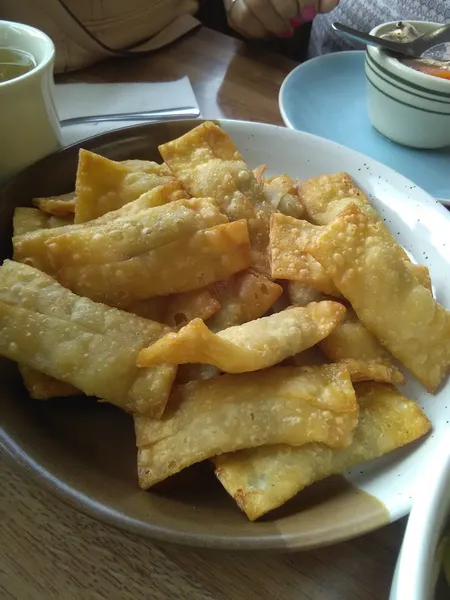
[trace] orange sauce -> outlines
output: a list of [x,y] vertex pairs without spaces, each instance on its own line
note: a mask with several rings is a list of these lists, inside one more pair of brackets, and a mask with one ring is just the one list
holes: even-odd
[[430,61],[415,59],[402,59],[402,63],[416,70],[432,76],[438,77],[450,80],[450,63],[441,63],[437,61]]

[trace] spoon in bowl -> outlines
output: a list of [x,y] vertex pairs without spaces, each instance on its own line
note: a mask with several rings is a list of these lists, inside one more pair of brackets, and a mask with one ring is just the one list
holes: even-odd
[[[420,35],[410,41],[397,41],[384,37],[379,37],[368,34],[352,28],[340,23],[336,22],[332,24],[332,29],[340,35],[365,44],[382,48],[400,54],[415,58],[423,58],[439,60],[450,60],[450,49],[448,46],[443,50],[442,45],[450,43],[450,25],[444,25],[431,32]],[[397,29],[401,31],[406,25],[401,22],[397,24]]]

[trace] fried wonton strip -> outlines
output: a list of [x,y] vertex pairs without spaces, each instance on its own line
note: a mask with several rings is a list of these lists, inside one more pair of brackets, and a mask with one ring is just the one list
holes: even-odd
[[56,196],[33,198],[32,204],[42,211],[56,216],[73,217],[75,210],[75,205],[76,199],[75,192],[71,192]]
[[326,295],[310,286],[296,281],[286,281],[287,293],[289,300],[289,304],[300,306],[305,306],[311,302],[318,302],[327,299]]
[[205,381],[192,383],[176,388],[168,408],[160,421],[136,417],[135,426],[138,449],[138,473],[140,486],[145,489],[195,463],[232,450],[276,443],[287,443],[297,446],[313,441],[320,441],[335,448],[344,448],[351,442],[354,429],[357,423],[358,409],[355,394],[348,374],[344,368],[333,365],[318,367],[278,367],[259,373],[243,375],[224,375]]
[[83,394],[80,390],[67,383],[60,381],[24,365],[19,364],[19,368],[24,384],[28,391],[31,398],[44,400],[57,397],[66,397],[79,395]]
[[161,176],[172,176],[169,168],[164,164],[160,164],[153,161],[149,161],[137,159],[130,159],[121,161],[119,163],[132,171],[156,175]]
[[306,250],[313,239],[322,229],[306,221],[293,218],[279,213],[271,215],[270,228],[270,260],[272,277],[276,279],[295,280],[312,287],[320,292],[339,297],[339,293],[330,277],[323,268]]
[[136,200],[127,204],[115,211],[109,212],[95,220],[83,224],[67,226],[56,231],[47,229],[36,231],[27,235],[13,237],[13,244],[16,260],[27,263],[48,273],[53,273],[48,252],[48,246],[55,237],[68,234],[95,226],[103,226],[118,219],[129,218],[138,214],[144,210],[184,198],[186,194],[176,181],[153,189],[143,194]]
[[64,226],[65,225],[70,225],[70,218],[56,217],[45,213],[35,208],[19,207],[14,210],[13,227],[14,236],[26,235],[33,232],[46,229],[51,229]]
[[[379,222],[381,227],[389,234],[394,242],[394,238],[376,210],[370,203],[367,197],[355,184],[351,177],[346,173],[340,173],[329,175],[323,175],[309,180],[299,185],[298,190],[299,196],[305,208],[308,220],[317,225],[328,225],[352,202],[366,215]],[[431,282],[428,270],[425,266],[412,264],[407,254],[401,246],[395,242],[399,255],[407,262],[408,266],[423,286],[431,290]]]
[[185,292],[200,288],[229,277],[233,274],[249,267],[251,261],[250,246],[246,221],[232,222],[195,232],[190,236],[160,247],[125,261],[105,264],[63,268],[57,274],[57,278],[62,284],[78,294],[112,306],[125,307],[138,300],[175,293]]
[[296,183],[293,179],[286,175],[280,175],[268,179],[264,181],[264,193],[266,197],[275,210],[279,210],[283,214],[299,219],[304,218],[305,210],[300,200],[296,187]]
[[78,167],[76,181],[76,192],[75,223],[83,223],[97,218],[108,212],[113,211],[136,199],[144,193],[160,185],[173,181],[173,177],[153,172],[143,171],[138,171],[135,167],[114,161],[81,148],[79,155]]
[[138,364],[142,366],[150,366],[167,363],[172,364],[199,363],[210,364],[227,373],[240,373],[267,368],[314,345],[320,340],[327,336],[345,315],[345,307],[338,303],[326,301],[318,303],[312,303],[305,307],[293,308],[237,326],[226,329],[214,335],[200,319],[194,320],[177,332],[168,334],[149,347],[139,353]]
[[351,204],[312,243],[310,251],[332,277],[337,287],[349,301],[360,319],[394,356],[406,366],[429,391],[434,391],[445,376],[450,366],[450,313],[435,301],[431,293],[418,282],[399,254],[390,234],[380,224],[361,212],[356,205]]
[[170,329],[162,325],[91,301],[77,296],[40,271],[23,264],[7,260],[0,269],[0,354],[78,388],[88,395],[94,395],[109,401],[125,410],[159,417],[164,409],[175,374],[173,367],[165,365],[157,369],[137,369],[136,364],[137,352],[151,341],[155,340]]
[[180,181],[192,197],[214,197],[222,211],[232,221],[247,218],[253,253],[253,264],[258,271],[267,273],[269,269],[267,251],[269,228],[268,218],[273,209],[265,197],[262,189],[253,173],[248,167],[229,136],[218,126],[210,121],[200,125],[181,137],[159,147],[160,152],[176,178]]
[[261,274],[246,271],[236,275],[224,282],[219,282],[211,286],[212,291],[220,303],[220,311],[207,321],[208,328],[215,332],[262,317],[282,294],[282,287]]
[[209,199],[190,199],[174,201],[160,206],[146,209],[136,214],[116,219],[108,223],[76,230],[54,238],[47,245],[47,250],[52,267],[56,270],[61,267],[77,266],[117,262],[125,260],[179,240],[197,231],[227,222],[227,219]]
[[429,431],[430,424],[427,418],[416,403],[403,396],[391,385],[375,383],[355,385],[360,406],[359,421],[351,444],[343,449],[333,449],[322,443],[315,443],[296,448],[288,445],[268,446],[222,455],[214,459],[217,476],[228,493],[234,498],[238,505],[252,521],[285,503],[308,485],[332,475],[339,474],[363,462],[369,461],[419,439]]
[[366,365],[367,372],[372,374],[372,379],[398,384],[404,383],[404,376],[393,363],[393,358],[377,339],[365,326],[360,320],[352,309],[348,308],[343,320],[319,345],[324,354],[333,362],[348,361],[359,361]]
[[166,309],[164,315],[164,323],[172,327],[178,327],[186,325],[188,322],[196,318],[206,320],[216,313],[220,310],[220,303],[207,287],[202,289],[180,294],[176,294],[166,299]]

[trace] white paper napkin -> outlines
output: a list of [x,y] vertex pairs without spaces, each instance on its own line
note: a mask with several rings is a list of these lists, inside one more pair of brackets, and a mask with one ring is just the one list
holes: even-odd
[[[175,81],[152,83],[125,83],[99,84],[81,83],[56,85],[55,98],[56,105],[60,120],[76,117],[106,115],[128,112],[137,112],[188,107],[199,107],[188,76]],[[145,122],[141,120],[137,121],[124,120],[124,121],[103,122],[72,125],[62,127],[62,138],[64,147],[90,136],[127,126]]]

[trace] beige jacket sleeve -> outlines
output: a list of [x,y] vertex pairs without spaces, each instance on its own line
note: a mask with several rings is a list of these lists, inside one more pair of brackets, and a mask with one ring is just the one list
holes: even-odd
[[1,18],[34,26],[48,34],[55,43],[56,53],[55,72],[59,73],[84,67],[115,54],[101,45],[117,50],[129,48],[141,50],[158,49],[170,43],[200,24],[193,16],[199,7],[196,0],[64,0],[1,0]]

